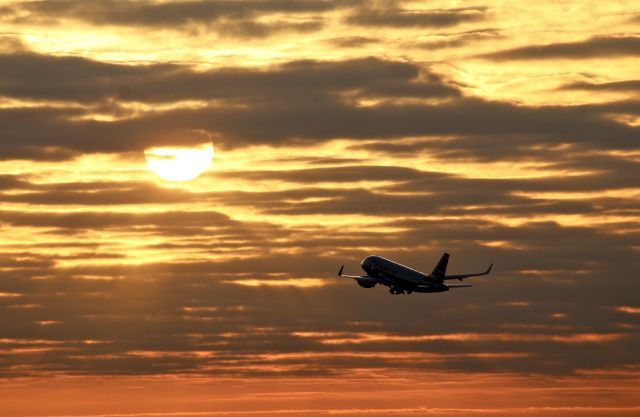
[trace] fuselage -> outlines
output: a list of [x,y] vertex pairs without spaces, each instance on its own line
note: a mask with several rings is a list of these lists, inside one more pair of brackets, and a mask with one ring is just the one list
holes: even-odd
[[385,258],[378,256],[368,256],[362,261],[361,266],[368,276],[376,278],[380,284],[406,291],[423,292],[439,292],[448,291],[449,289],[441,280]]

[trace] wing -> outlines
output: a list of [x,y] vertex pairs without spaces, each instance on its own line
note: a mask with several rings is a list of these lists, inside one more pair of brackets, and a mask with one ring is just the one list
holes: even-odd
[[344,267],[344,265],[343,264],[338,272],[337,276],[341,277],[357,279],[374,280],[375,280],[376,283],[378,281],[373,277],[371,277],[367,275],[358,276],[350,275],[346,275],[342,274]]
[[461,281],[466,278],[478,276],[481,276],[489,274],[492,268],[493,264],[494,263],[492,263],[485,272],[479,273],[466,274],[454,275],[448,275],[443,277],[443,280],[448,280],[457,279]]

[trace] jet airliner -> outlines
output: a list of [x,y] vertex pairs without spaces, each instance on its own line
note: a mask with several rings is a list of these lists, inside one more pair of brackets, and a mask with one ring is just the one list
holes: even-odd
[[485,272],[455,275],[445,275],[449,257],[449,253],[444,253],[431,274],[424,273],[379,256],[368,256],[361,262],[361,267],[368,274],[359,276],[349,275],[343,275],[344,264],[339,271],[337,276],[355,279],[360,286],[366,288],[371,288],[378,284],[388,286],[390,294],[410,294],[414,292],[424,293],[445,292],[452,288],[471,287],[471,285],[463,284],[445,284],[444,281],[456,279],[460,281],[466,278],[490,274],[493,262]]

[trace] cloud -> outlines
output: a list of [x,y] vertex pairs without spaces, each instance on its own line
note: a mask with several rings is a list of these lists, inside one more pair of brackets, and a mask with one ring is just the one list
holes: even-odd
[[10,97],[39,100],[73,101],[83,103],[99,102],[106,100],[152,102],[170,102],[180,100],[229,100],[231,105],[239,100],[278,101],[331,95],[337,93],[352,91],[364,96],[381,97],[440,97],[457,96],[459,92],[427,69],[411,63],[373,58],[357,59],[334,62],[304,60],[291,62],[265,69],[222,68],[205,72],[197,71],[183,65],[160,64],[146,65],[129,65],[105,63],[77,57],[57,57],[30,53],[0,54],[0,63],[3,68],[1,94]]
[[[266,95],[274,100],[267,105],[256,103],[250,108],[212,108],[193,110],[175,110],[112,122],[71,120],[61,117],[64,112],[49,110],[7,110],[0,112],[0,118],[6,121],[2,146],[8,148],[15,147],[18,154],[24,154],[23,147],[50,146],[85,152],[118,152],[144,149],[148,146],[189,141],[186,130],[195,128],[207,130],[215,136],[217,144],[234,147],[251,144],[282,144],[293,141],[312,143],[347,137],[355,139],[386,138],[398,138],[414,136],[454,136],[454,140],[430,147],[435,151],[476,155],[488,159],[495,159],[507,154],[517,154],[535,143],[554,145],[560,136],[563,142],[591,149],[634,149],[638,128],[606,119],[594,108],[552,106],[533,108],[469,99],[459,100],[439,105],[419,104],[382,104],[371,107],[350,106],[334,98],[318,96],[316,101],[301,101],[295,106],[290,105],[295,101],[278,101],[275,96]],[[38,134],[32,124],[19,123],[27,117],[49,133],[45,138]],[[395,143],[389,141],[384,147],[394,150]],[[382,91],[396,88],[388,84]],[[602,113],[609,113],[612,109],[603,108]],[[83,140],[88,136],[93,137],[92,141]],[[288,93],[283,90],[281,98]]]
[[[67,233],[71,229],[104,229],[116,227],[124,228],[146,226],[170,227],[175,226],[192,226],[201,227],[205,225],[220,227],[230,227],[240,225],[233,221],[229,217],[214,211],[199,212],[165,211],[158,213],[138,213],[122,212],[118,213],[108,212],[87,212],[68,214],[70,213],[46,211],[41,213],[35,212],[26,213],[17,211],[4,210],[1,222],[15,226],[41,227],[66,229]],[[110,205],[114,203],[110,201],[105,204]]]
[[2,174],[0,177],[0,190],[17,189],[25,187],[29,184],[27,181],[22,180],[19,176]]
[[460,33],[436,35],[433,36],[434,40],[427,41],[418,43],[418,46],[427,49],[459,48],[477,42],[493,40],[497,40],[503,37],[500,31],[496,29],[480,29]]
[[614,308],[615,311],[621,312],[629,314],[640,314],[640,308],[636,307],[626,306],[619,306]]
[[[109,0],[95,4],[90,4],[77,0],[61,0],[51,1],[45,0],[16,6],[17,8],[42,13],[57,13],[61,16],[67,16],[85,19],[94,23],[160,25],[178,25],[196,21],[210,21],[225,17],[244,17],[251,16],[261,13],[277,13],[284,12],[294,13],[317,12],[327,11],[340,6],[340,2],[323,0],[311,2],[300,0],[282,0],[214,1],[163,2],[145,1],[123,1]],[[354,3],[347,1],[345,5]]]
[[[246,417],[261,415],[280,417],[290,416],[313,417],[335,414],[351,417],[364,415],[381,416],[427,415],[437,417],[480,414],[489,417],[509,416],[522,417],[533,414],[543,417],[609,416],[632,417],[639,411],[632,401],[637,394],[637,373],[618,369],[606,374],[586,373],[559,378],[498,372],[489,366],[475,374],[440,371],[423,372],[386,368],[384,374],[374,369],[345,370],[336,375],[327,375],[322,378],[283,378],[276,375],[262,378],[236,377],[231,384],[229,378],[193,378],[182,374],[164,378],[113,376],[109,378],[91,377],[61,378],[56,383],[55,393],[48,394],[47,385],[38,379],[21,384],[8,382],[3,387],[9,394],[4,404],[8,415],[19,415],[20,411],[39,416],[61,417],[73,413],[84,416],[109,417],[116,415],[123,417],[227,417],[231,416]],[[325,366],[324,355],[310,355],[299,360],[316,363],[319,368]],[[406,357],[417,361],[438,360],[437,356],[429,358],[428,353],[414,352]],[[283,368],[294,363],[279,363],[278,358],[286,361],[286,356],[273,356],[270,369]],[[260,355],[252,363],[257,369],[267,358]],[[365,363],[355,352],[342,357],[344,361],[354,358]],[[71,404],[69,398],[74,396],[88,400]],[[44,391],[39,402],[33,402],[33,396]],[[465,403],[460,402],[460,392],[465,392]],[[488,393],[502,393],[489,400]],[[429,392],[429,401],[425,400],[424,392]],[[130,403],[130,396],[135,396],[135,404]],[[368,398],[363,398],[363,392],[369,393]],[[553,398],[553,405],[549,405],[549,397]],[[403,397],[402,405],[396,400]],[[140,349],[139,354],[148,353]]]
[[3,69],[1,76],[2,82],[0,93],[4,96],[27,99],[85,102],[106,99],[113,95],[124,94],[127,80],[131,82],[144,79],[159,74],[170,74],[177,71],[179,67],[172,65],[159,64],[147,66],[135,66],[104,63],[84,58],[67,56],[59,57],[28,52],[0,54],[0,63]]
[[640,54],[640,37],[634,36],[603,36],[599,37],[595,37],[582,41],[557,43],[553,43],[545,45],[535,45],[516,48],[486,54],[479,56],[486,59],[499,61],[516,60],[559,59],[581,59],[624,56],[636,56]]
[[[399,146],[396,140],[406,137],[449,137],[431,148],[443,154],[493,159],[530,151],[531,145],[569,143],[594,149],[634,149],[638,128],[607,118],[613,112],[638,112],[637,102],[622,102],[588,106],[544,106],[532,107],[466,97],[456,88],[428,69],[414,63],[371,58],[329,62],[307,60],[290,62],[265,69],[224,68],[199,73],[183,66],[167,64],[133,66],[110,64],[73,57],[49,57],[31,53],[19,53],[0,56],[6,70],[0,94],[29,100],[61,100],[83,103],[85,107],[55,107],[13,108],[0,110],[4,133],[0,146],[6,150],[4,158],[19,158],[35,148],[34,158],[56,159],[82,152],[111,152],[140,151],[146,147],[166,143],[188,143],[191,137],[187,132],[196,128],[211,132],[219,145],[236,147],[251,144],[282,144],[297,141],[311,144],[338,138],[367,139],[376,138],[395,139],[384,144],[390,152]],[[148,111],[131,115],[126,106],[128,102],[165,103],[178,100],[201,100],[212,104],[197,108],[181,107],[164,111]],[[112,111],[101,103],[115,103],[114,121],[91,120],[94,111]],[[372,106],[361,104],[373,100]]]
[[[546,176],[527,178],[486,179],[472,178],[400,166],[368,165],[351,163],[347,165],[324,167],[314,167],[284,171],[274,170],[261,170],[222,172],[217,175],[223,178],[239,178],[254,181],[267,181],[272,180],[305,184],[334,183],[356,183],[362,181],[379,182],[377,188],[393,192],[438,193],[452,190],[470,192],[474,190],[480,193],[546,192],[557,191],[568,192],[610,190],[633,188],[637,185],[637,177],[640,173],[640,165],[637,161],[608,156],[591,156],[550,159],[544,169],[555,170],[583,171],[581,175],[573,175],[564,177]],[[434,148],[435,144],[431,143],[416,149],[426,151],[429,147]],[[540,158],[547,156],[543,153]],[[382,152],[388,150],[383,147]],[[369,149],[373,148],[368,144]]]
[[[16,227],[83,229],[110,233],[119,228],[149,239],[149,230],[164,230],[163,236],[170,237],[173,225],[192,227],[189,240],[180,242],[191,256],[189,260],[128,265],[122,262],[101,265],[97,248],[80,266],[63,266],[52,245],[40,256],[17,252],[2,259],[3,268],[11,268],[12,280],[3,281],[0,292],[22,294],[0,299],[0,309],[11,313],[0,318],[9,351],[5,375],[20,373],[15,367],[27,363],[33,371],[56,370],[92,374],[191,373],[261,377],[270,375],[315,376],[354,368],[404,368],[407,364],[405,355],[427,350],[436,356],[409,362],[413,369],[475,372],[482,369],[544,373],[562,373],[585,367],[619,366],[633,362],[635,331],[615,328],[611,323],[628,321],[628,317],[608,308],[612,299],[624,300],[612,293],[627,294],[625,305],[633,305],[632,274],[595,303],[581,303],[601,293],[603,273],[626,276],[621,266],[634,255],[629,245],[637,236],[623,236],[607,227],[562,227],[553,223],[532,223],[514,228],[474,219],[452,221],[380,219],[380,224],[358,233],[329,229],[322,225],[286,228],[234,221],[216,212],[106,213],[3,212],[0,218]],[[494,255],[499,274],[477,283],[474,294],[457,293],[455,306],[449,298],[430,297],[429,311],[436,309],[450,320],[424,325],[424,298],[394,299],[377,287],[368,291],[334,277],[330,266],[345,263],[355,269],[364,248],[374,241],[384,255],[408,264],[426,268],[437,260],[441,247],[456,247],[452,271],[471,270]],[[377,322],[375,333],[384,336],[375,343],[356,343],[355,352],[362,356],[345,359],[334,346],[294,336],[298,332],[330,332],[339,335],[355,333],[351,322]],[[563,286],[555,281],[519,277],[515,270],[558,267],[569,277],[577,264],[590,271],[580,277],[580,285]],[[285,285],[228,285],[227,280],[253,284],[263,281],[289,283],[302,277],[314,283],[329,281],[332,285],[300,287]],[[316,362],[284,356],[275,363],[263,354],[307,352],[324,356]],[[527,249],[483,249],[477,242],[488,238],[505,240]],[[231,258],[196,261],[193,257],[200,251],[208,256],[232,249]],[[531,306],[515,313],[505,302],[527,299]],[[40,352],[38,357],[16,350],[24,339]],[[516,352],[521,356],[490,358],[485,353]],[[383,224],[403,230],[393,233],[375,231]],[[396,178],[415,178],[415,172],[398,170]],[[266,206],[282,199],[256,195]],[[519,325],[517,333],[505,333],[504,324]],[[560,326],[552,313],[566,311]],[[602,348],[617,350],[618,355],[601,355]],[[95,241],[107,251],[115,242]],[[83,339],[101,341],[92,345],[77,340],[80,333]],[[43,320],[60,322],[54,326],[37,325]],[[314,314],[300,314],[299,305]],[[295,251],[291,254],[279,253],[278,248]],[[423,246],[436,240],[437,248]],[[13,308],[33,304],[37,308]],[[464,320],[471,313],[477,320]],[[478,290],[483,301],[477,305]],[[473,312],[466,308],[476,302]],[[155,244],[149,240],[147,251]]]
[[[461,196],[459,189],[455,193],[445,193],[437,195],[431,195],[427,193],[416,193],[409,195],[397,195],[370,191],[363,189],[355,189],[332,198],[318,201],[297,201],[265,209],[265,213],[283,215],[320,214],[329,215],[350,214],[373,215],[377,216],[388,215],[490,215],[519,216],[528,213],[537,215],[554,214],[594,214],[603,210],[601,206],[584,201],[559,201],[518,197],[500,193],[469,192]],[[314,192],[309,190],[308,198],[314,196]],[[612,201],[613,208],[618,206]],[[251,205],[251,200],[245,203]],[[634,216],[633,212],[627,215]]]
[[10,52],[12,53],[29,50],[17,34],[0,34],[0,53],[8,53]]
[[391,6],[382,8],[368,7],[358,9],[346,18],[346,23],[361,26],[380,26],[397,28],[442,27],[455,26],[462,23],[479,21],[485,19],[485,14],[486,8],[465,8],[434,10],[423,11],[421,10],[412,10],[400,8],[391,1]]
[[364,332],[357,333],[337,332],[296,332],[292,335],[299,337],[316,339],[318,343],[331,345],[373,343],[394,343],[442,341],[465,342],[478,342],[496,340],[506,342],[520,342],[524,343],[533,342],[576,343],[604,343],[617,340],[627,336],[623,334],[571,334],[565,335],[543,334],[532,335],[513,333],[457,333],[418,335],[395,335],[382,333]]
[[560,87],[561,90],[574,90],[597,91],[607,91],[632,92],[640,90],[640,80],[630,80],[626,81],[619,81],[603,83],[576,82],[574,83],[566,84]]
[[376,26],[402,28],[425,27],[446,27],[485,19],[486,8],[481,7],[426,10],[413,10],[402,8],[400,2],[390,2],[381,8],[373,2],[362,0],[324,0],[316,1],[294,0],[282,0],[204,1],[200,0],[159,2],[146,0],[140,1],[119,1],[109,0],[91,4],[77,0],[43,0],[3,6],[0,10],[6,22],[19,25],[36,22],[64,24],[67,20],[81,21],[96,25],[112,25],[145,27],[156,30],[199,30],[214,31],[221,37],[258,39],[288,32],[310,32],[320,30],[324,25],[324,15],[345,9],[348,13],[346,23],[361,26]]
[[[284,32],[307,32],[319,30],[323,23],[319,15],[325,12],[352,6],[360,1],[339,1],[325,0],[317,1],[291,0],[205,1],[200,0],[159,2],[145,0],[141,1],[123,1],[109,0],[90,4],[77,0],[44,0],[1,7],[0,11],[14,24],[57,21],[60,25],[67,19],[83,21],[97,25],[141,26],[156,29],[180,30],[200,26],[215,31],[222,37],[261,38]],[[291,17],[314,15],[293,21],[280,17],[279,21],[266,23],[261,20],[266,16],[284,15]]]
[[221,173],[220,176],[229,178],[233,177],[251,180],[275,180],[311,184],[326,182],[337,182],[380,181],[389,181],[394,182],[421,179],[436,181],[445,177],[445,174],[423,171],[405,167],[372,165],[349,165],[345,166],[323,167],[283,171],[270,170],[266,171],[257,170],[228,173]]
[[327,42],[334,46],[341,48],[356,48],[379,42],[379,39],[371,37],[354,36],[352,37],[344,37],[328,39]]
[[[482,293],[489,299],[473,312],[483,326],[463,320],[471,312],[440,299],[430,298],[430,306],[451,318],[447,323],[433,323],[425,330],[423,318],[406,318],[406,312],[419,310],[425,299],[403,299],[403,309],[398,309],[397,300],[374,288],[363,297],[359,287],[343,284],[306,288],[225,285],[219,281],[234,276],[215,271],[234,266],[257,272],[266,261],[271,268],[293,261],[292,274],[299,269],[301,258],[272,256],[245,262],[210,263],[198,273],[193,265],[151,265],[144,267],[104,268],[106,274],[128,276],[118,280],[83,280],[65,276],[65,269],[58,269],[59,276],[48,281],[24,281],[23,289],[29,294],[21,300],[12,298],[2,301],[11,304],[39,302],[43,306],[37,309],[11,310],[11,319],[20,321],[24,326],[8,326],[4,336],[9,339],[6,348],[21,347],[19,340],[29,338],[31,347],[61,347],[34,362],[34,369],[54,368],[85,373],[134,373],[200,372],[221,375],[322,375],[325,368],[329,372],[352,368],[356,363],[361,368],[404,367],[413,352],[430,351],[434,356],[431,361],[408,361],[412,369],[476,370],[488,365],[503,370],[523,369],[540,373],[561,371],[556,363],[545,367],[544,363],[559,361],[564,372],[588,362],[594,367],[624,363],[632,359],[634,336],[631,331],[621,334],[595,330],[602,318],[593,320],[589,332],[581,330],[579,317],[568,317],[564,331],[522,327],[517,333],[504,333],[495,324],[504,322],[504,308],[494,302],[504,297],[491,291]],[[343,320],[365,318],[382,324],[375,343],[360,343],[348,349],[362,354],[362,360],[344,359],[334,345],[325,345],[312,338],[305,340],[296,335],[311,330],[343,339],[355,330]],[[319,369],[316,362],[283,357],[278,363],[301,366],[254,369],[253,365],[272,363],[261,354],[302,352],[327,353]],[[555,308],[546,292],[535,300],[537,308],[529,314],[512,315],[508,322],[545,322],[538,314]],[[25,357],[16,352],[7,356],[7,365],[25,363]],[[504,351],[521,353],[511,359],[482,355]],[[44,318],[61,322],[55,326],[40,326],[29,323]],[[630,354],[600,355],[603,348],[620,350]],[[524,284],[527,291],[541,290],[549,284]],[[302,302],[315,313],[301,315],[297,309]],[[78,333],[83,339],[103,342],[92,344],[78,343]],[[318,267],[327,260],[308,258]],[[248,306],[237,308],[240,300],[251,300]],[[229,359],[235,362],[233,370],[226,365]],[[68,271],[79,275],[81,267]],[[385,330],[396,329],[388,338]],[[522,360],[523,353],[533,361]],[[10,318],[3,314],[1,323]],[[534,360],[539,354],[545,361]]]

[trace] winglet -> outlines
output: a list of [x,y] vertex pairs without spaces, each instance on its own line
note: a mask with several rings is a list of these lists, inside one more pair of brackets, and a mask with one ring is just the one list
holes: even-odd
[[342,272],[343,272],[344,265],[343,264],[339,270],[338,275],[338,276],[342,276]]
[[491,270],[493,266],[493,264],[492,262],[485,273],[485,275],[490,273]]

